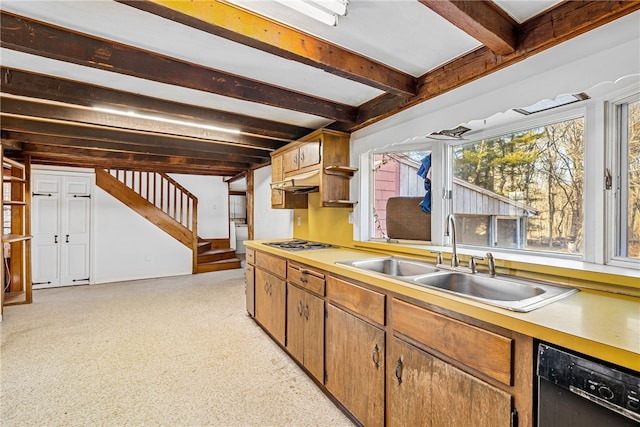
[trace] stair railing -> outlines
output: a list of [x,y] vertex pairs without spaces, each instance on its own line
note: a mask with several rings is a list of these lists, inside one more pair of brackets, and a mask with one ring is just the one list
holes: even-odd
[[172,178],[163,173],[136,171],[117,169],[109,169],[108,173],[114,177],[119,181],[162,211],[174,220],[192,232],[193,236],[193,250],[197,252],[197,243],[198,239],[197,232],[197,198]]

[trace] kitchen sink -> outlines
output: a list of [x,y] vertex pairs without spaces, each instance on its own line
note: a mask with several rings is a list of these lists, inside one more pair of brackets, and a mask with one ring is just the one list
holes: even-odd
[[342,264],[369,271],[383,274],[388,276],[399,277],[411,277],[440,271],[436,267],[430,264],[416,260],[406,258],[390,256],[373,258],[349,261],[339,261],[338,264]]
[[512,278],[492,277],[481,273],[473,274],[466,272],[446,270],[432,264],[413,259],[393,256],[387,256],[347,261],[340,261],[336,263],[380,274],[420,286],[439,290],[452,294],[509,310],[521,312],[528,312],[578,292],[577,289],[525,280]]
[[528,312],[577,292],[577,289],[517,279],[506,279],[452,271],[424,275],[412,278],[411,282],[418,285],[433,288],[496,306],[515,311]]

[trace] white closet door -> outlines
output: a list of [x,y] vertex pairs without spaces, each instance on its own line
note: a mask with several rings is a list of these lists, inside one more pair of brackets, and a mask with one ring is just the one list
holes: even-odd
[[60,193],[61,187],[60,178],[55,176],[34,174],[33,179],[32,209],[34,213],[32,221],[32,280],[34,289],[48,287],[60,286],[60,243],[61,239],[59,227]]
[[90,211],[91,181],[89,177],[81,176],[65,176],[63,180],[64,188],[64,206],[62,210],[62,228],[63,232],[62,253],[61,286],[84,284],[88,284],[90,275]]
[[90,276],[90,217],[92,176],[55,174],[34,172],[32,179],[33,184],[32,205],[32,272],[34,289],[50,287],[88,284]]

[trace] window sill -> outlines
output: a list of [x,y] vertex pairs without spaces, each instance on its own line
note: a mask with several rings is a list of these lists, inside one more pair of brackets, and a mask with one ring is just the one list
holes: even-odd
[[[629,268],[589,263],[561,255],[547,255],[516,253],[503,250],[494,249],[490,250],[495,257],[498,274],[506,274],[526,278],[550,281],[571,286],[634,296],[640,296],[640,270]],[[450,259],[451,247],[435,246],[428,242],[406,241],[396,243],[371,241],[367,242],[353,242],[356,248],[413,256],[425,257],[434,262],[436,258],[436,252],[441,251],[446,259]],[[463,246],[458,248],[458,254],[461,258],[461,262],[467,262],[469,255],[484,257],[487,251]],[[484,270],[484,263],[480,260],[478,264],[480,272]]]

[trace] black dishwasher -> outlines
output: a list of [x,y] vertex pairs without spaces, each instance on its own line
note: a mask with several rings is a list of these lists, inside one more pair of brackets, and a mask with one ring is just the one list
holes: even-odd
[[594,360],[541,342],[538,346],[537,372],[538,376],[538,398],[537,427],[619,427],[640,425],[640,375],[636,372],[620,369]]

